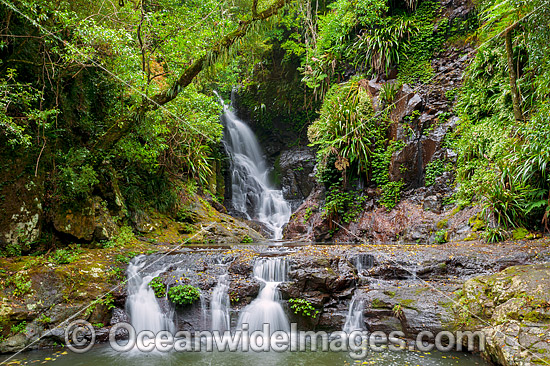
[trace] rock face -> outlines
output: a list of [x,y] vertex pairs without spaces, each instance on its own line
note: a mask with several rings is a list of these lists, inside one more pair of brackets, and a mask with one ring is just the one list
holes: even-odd
[[18,157],[15,161],[11,161],[11,157],[6,160],[0,158],[0,162],[7,162],[2,168],[3,172],[0,178],[0,209],[2,213],[0,215],[0,252],[5,252],[10,255],[17,255],[21,250],[25,251],[30,249],[28,244],[38,239],[41,231],[43,211],[42,204],[44,192],[43,184],[41,176],[35,177],[34,174],[29,174],[26,170],[25,164],[31,164],[27,161]]
[[550,263],[528,266],[515,266],[493,275],[479,277],[469,280],[464,284],[462,296],[460,300],[461,307],[456,308],[462,326],[469,329],[483,331],[486,338],[486,349],[484,353],[491,361],[503,366],[523,366],[539,364],[545,364],[550,362],[550,291]]
[[[445,167],[456,164],[457,155],[445,145],[445,137],[456,128],[459,119],[451,114],[456,89],[461,85],[462,74],[474,52],[469,46],[443,51],[431,62],[436,76],[428,85],[417,86],[404,84],[400,86],[394,99],[390,115],[389,138],[402,142],[403,147],[392,154],[389,166],[389,181],[404,182],[400,203],[389,212],[378,204],[382,192],[372,186],[359,192],[365,199],[358,217],[350,223],[339,223],[342,227],[330,223],[323,219],[324,194],[320,194],[321,189],[316,187],[302,205],[297,208],[285,230],[284,237],[292,240],[355,242],[365,241],[376,242],[407,242],[432,244],[437,242],[480,239],[479,227],[472,223],[478,213],[477,209],[460,210],[445,204],[455,191],[453,174]],[[363,83],[375,101],[379,100],[380,91],[385,84],[397,84],[397,79],[385,80],[385,75]],[[470,7],[458,0],[447,2],[449,7],[464,7],[462,11],[453,16],[467,17]],[[430,181],[425,181],[429,170]]]
[[53,221],[53,225],[56,230],[61,233],[70,235],[74,238],[89,241],[93,239],[100,240],[111,240],[118,232],[118,227],[114,222],[107,208],[107,204],[99,197],[95,196],[80,206],[80,208],[72,209],[64,209],[60,206],[55,210]]
[[282,151],[279,160],[279,165],[281,176],[281,184],[283,191],[284,198],[291,203],[292,209],[296,209],[312,191],[315,180],[313,173],[315,162],[315,156],[309,147],[296,147]]

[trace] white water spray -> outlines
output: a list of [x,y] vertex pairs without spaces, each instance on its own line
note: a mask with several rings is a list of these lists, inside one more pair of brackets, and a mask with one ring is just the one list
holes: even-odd
[[258,330],[261,331],[264,324],[270,324],[270,332],[281,331],[290,332],[289,321],[279,301],[280,295],[277,286],[286,280],[286,275],[288,271],[288,266],[287,261],[283,258],[264,258],[256,261],[253,271],[255,277],[259,280],[263,282],[263,287],[255,300],[253,301],[242,311],[238,321],[238,329],[241,329],[243,324],[248,324],[251,332]]
[[359,298],[354,295],[349,305],[349,309],[343,329],[343,331],[349,334],[354,331],[360,331],[364,329],[363,318],[364,304],[364,300]]
[[282,227],[290,220],[291,208],[284,198],[281,190],[275,189],[269,181],[269,171],[257,140],[251,128],[238,118],[228,105],[227,106],[220,97],[224,110],[222,120],[225,125],[224,141],[226,150],[231,159],[232,204],[234,209],[243,214],[248,220],[256,220],[264,224],[272,233],[274,239],[282,239]]
[[213,289],[210,306],[211,312],[211,329],[222,332],[230,329],[230,319],[229,315],[230,301],[228,293],[229,285],[227,278],[227,273],[219,277],[216,287]]
[[128,275],[128,296],[126,302],[126,308],[132,324],[137,333],[144,330],[153,331],[155,334],[161,330],[175,331],[175,327],[171,313],[165,314],[163,313],[155,296],[153,289],[149,286],[149,282],[162,271],[149,275],[144,275],[139,271],[146,265],[145,256],[140,256],[130,262],[127,269]]

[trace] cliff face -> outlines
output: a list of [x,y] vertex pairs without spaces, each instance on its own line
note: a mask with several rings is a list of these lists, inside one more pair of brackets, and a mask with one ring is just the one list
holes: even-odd
[[[437,241],[476,239],[478,235],[468,221],[479,212],[476,208],[457,215],[455,207],[446,204],[455,190],[452,169],[457,160],[457,154],[449,148],[446,139],[457,128],[458,118],[452,114],[458,89],[461,85],[464,71],[475,54],[474,49],[467,44],[452,46],[435,54],[431,62],[434,75],[429,83],[399,84],[397,72],[391,72],[361,82],[370,94],[375,111],[380,112],[388,102],[383,101],[381,91],[389,85],[400,85],[392,101],[388,139],[400,143],[400,148],[391,155],[388,172],[390,182],[404,182],[400,203],[390,211],[380,205],[381,191],[374,185],[365,189],[358,186],[352,188],[364,196],[360,212],[352,222],[346,223],[341,220],[329,221],[323,214],[326,191],[322,185],[316,184],[310,195],[295,212],[285,230],[285,238],[316,241],[339,241],[410,242],[433,243]],[[470,3],[457,1],[441,2],[446,9],[445,14],[449,20],[468,18],[473,10]],[[444,239],[435,237],[439,230]]]

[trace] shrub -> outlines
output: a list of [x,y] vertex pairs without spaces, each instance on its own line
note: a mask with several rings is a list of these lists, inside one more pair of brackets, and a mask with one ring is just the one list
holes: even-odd
[[395,181],[384,184],[381,188],[382,192],[380,198],[379,203],[383,206],[390,212],[399,202],[401,198],[401,191],[404,183],[401,179],[400,181]]
[[315,309],[311,303],[304,299],[300,299],[293,298],[289,299],[290,307],[294,312],[296,314],[306,317],[316,318],[319,313],[319,311]]
[[168,297],[173,304],[180,305],[187,305],[191,304],[196,301],[200,298],[200,290],[194,286],[188,285],[177,285],[170,288],[168,292]]
[[429,163],[426,165],[425,176],[425,185],[426,187],[431,186],[435,183],[436,178],[442,175],[445,171],[445,165],[443,160],[434,160]]
[[320,113],[320,117],[308,127],[308,138],[312,146],[318,147],[317,160],[324,166],[327,162],[327,158],[332,155],[336,157],[335,167],[342,172],[352,169],[358,172],[367,172],[370,156],[370,137],[376,127],[376,121],[370,99],[366,91],[359,83],[358,79],[353,79],[345,83],[334,85],[326,95]]
[[157,298],[161,298],[165,296],[166,294],[166,285],[165,285],[160,277],[154,277],[149,283],[149,285],[153,290]]
[[440,230],[435,233],[435,243],[439,244],[443,244],[448,242],[448,234],[447,230]]

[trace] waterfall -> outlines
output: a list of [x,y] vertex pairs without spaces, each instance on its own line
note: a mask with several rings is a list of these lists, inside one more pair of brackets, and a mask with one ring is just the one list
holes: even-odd
[[344,326],[343,331],[349,334],[351,332],[359,330],[359,331],[363,330],[363,318],[364,304],[364,300],[359,298],[355,294],[350,303],[348,312]]
[[221,331],[230,330],[230,319],[229,315],[230,301],[228,293],[229,285],[227,279],[227,273],[219,277],[218,282],[212,292],[210,305],[211,315],[211,329]]
[[256,261],[253,270],[254,276],[259,280],[263,282],[263,286],[255,300],[254,300],[242,311],[238,321],[238,328],[241,329],[243,324],[249,324],[249,331],[261,330],[264,323],[270,324],[270,332],[279,331],[277,330],[289,332],[289,321],[280,303],[280,294],[277,287],[280,283],[286,281],[288,266],[287,261],[283,258],[263,258]]
[[175,327],[171,314],[165,315],[162,311],[153,290],[148,284],[152,279],[160,274],[162,270],[149,275],[145,275],[139,271],[146,265],[145,256],[139,256],[131,261],[128,266],[127,272],[128,276],[128,296],[126,302],[126,310],[131,319],[131,323],[137,333],[144,330],[149,330],[155,333],[163,330],[174,331]]
[[258,142],[250,127],[240,120],[230,108],[220,99],[224,108],[222,118],[225,126],[224,137],[224,143],[227,153],[230,157],[230,161],[232,189],[232,205],[235,210],[243,214],[248,220],[256,220],[264,224],[272,233],[274,239],[282,239],[282,227],[290,220],[291,208],[284,198],[281,190],[275,189],[269,180],[269,171]]
[[374,267],[374,256],[373,256],[369,254],[358,254],[355,258],[355,265],[359,273],[360,272],[370,269]]

